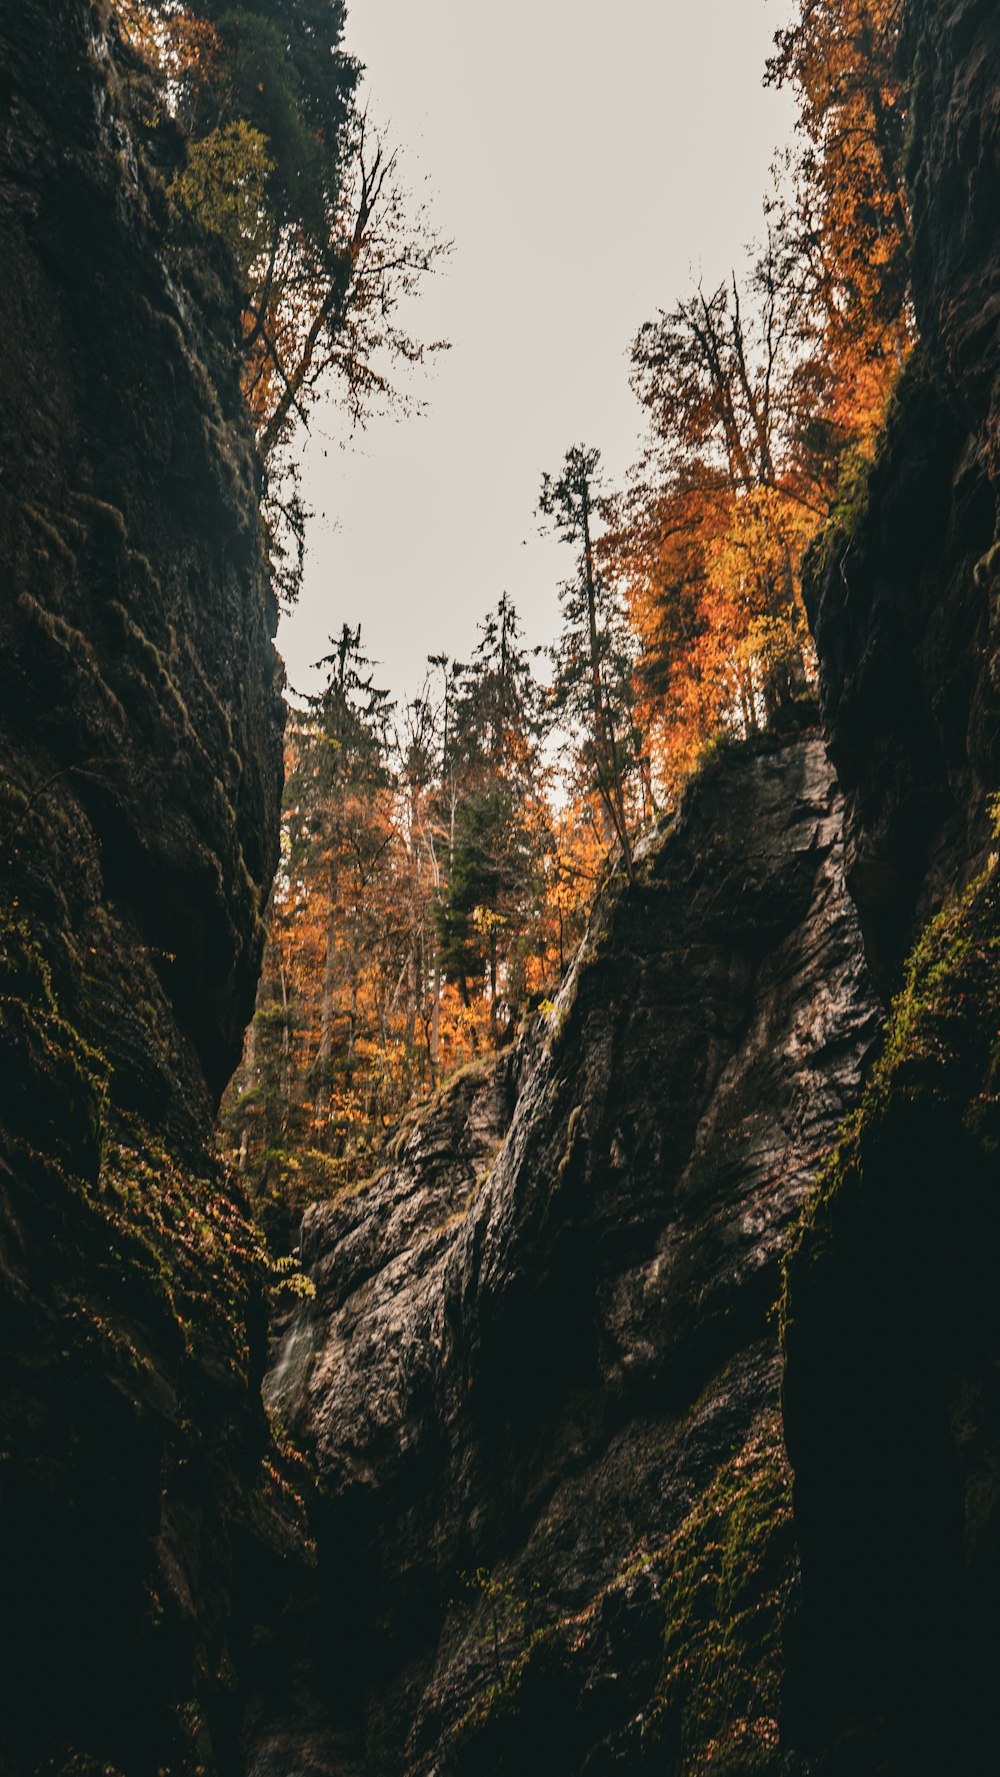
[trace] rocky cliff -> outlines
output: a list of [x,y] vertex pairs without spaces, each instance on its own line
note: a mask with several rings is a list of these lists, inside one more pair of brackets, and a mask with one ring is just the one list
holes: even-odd
[[275,865],[282,719],[280,666],[271,643],[275,617],[262,561],[256,460],[244,420],[232,348],[238,309],[228,266],[194,235],[167,243],[165,184],[179,151],[171,126],[125,64],[100,7],[77,0],[30,0],[0,9],[0,248],[8,321],[0,369],[0,761],[0,1175],[0,1403],[3,1546],[3,1770],[211,1769],[234,1756],[230,1575],[234,1553],[268,1509],[259,1479],[268,1439],[258,1393],[265,1329],[257,1239],[212,1154],[212,1117],[251,1009],[261,947],[261,911]]
[[964,0],[953,8],[924,1],[909,8],[910,114],[909,182],[913,222],[912,289],[920,341],[901,378],[873,471],[817,550],[807,594],[819,660],[825,726],[846,801],[848,881],[862,916],[870,958],[883,990],[894,990],[916,930],[985,854],[991,838],[986,804],[997,783],[1000,764],[1000,701],[997,521],[999,259],[997,240],[1000,24],[988,0]]
[[301,1248],[317,1292],[279,1326],[265,1399],[311,1455],[316,1564],[302,1563],[301,1509],[258,1395],[265,1362],[264,1260],[245,1206],[212,1153],[212,1117],[250,1011],[277,829],[282,704],[251,451],[231,351],[237,317],[230,267],[166,205],[178,141],[94,4],[25,0],[0,8],[0,236],[11,324],[0,368],[0,675],[0,1273],[5,1772],[341,1777],[624,1772],[977,1777],[995,1767],[1000,1636],[1000,1267],[998,1037],[997,716],[1000,26],[992,0],[915,0],[910,9],[914,303],[921,333],[865,487],[815,553],[810,591],[826,731],[719,754],[698,775],[675,822],[648,841],[634,887],[608,883],[559,1004],[504,1055],[457,1078],[398,1131],[376,1178],[308,1211]]
[[[799,1777],[976,1777],[996,1766],[1000,1621],[1000,1270],[997,873],[1000,304],[1000,20],[988,0],[909,7],[914,305],[921,339],[901,379],[873,467],[814,552],[808,598],[819,656],[824,736],[719,761],[694,784],[675,828],[651,845],[637,889],[604,900],[552,1024],[493,1070],[465,1078],[403,1134],[376,1180],[307,1216],[303,1236],[318,1295],[286,1332],[270,1382],[277,1402],[312,1452],[322,1483],[319,1571],[261,1642],[247,1750],[254,1777],[300,1773],[787,1772]],[[771,1316],[784,1249],[792,1250],[781,1312],[783,1370]]]
[[649,845],[634,890],[608,890],[554,1013],[512,1053],[459,1078],[403,1130],[377,1178],[306,1215],[302,1249],[317,1289],[286,1333],[269,1383],[276,1405],[312,1453],[322,1485],[316,1581],[263,1640],[249,1748],[255,1774],[634,1770],[777,1770],[781,1607],[795,1569],[788,1476],[781,1440],[776,1321],[781,1254],[841,1118],[854,1103],[877,1021],[855,911],[843,888],[840,800],[821,740],[808,735],[768,751],[725,755],[701,773],[675,824]]
[[998,1733],[995,1675],[1000,1647],[1000,1338],[996,1285],[1000,1254],[997,1196],[997,892],[993,803],[1000,764],[1000,551],[998,526],[1000,390],[1000,16],[984,0],[925,4],[911,8],[913,289],[921,342],[905,374],[867,490],[816,561],[812,599],[832,754],[845,787],[848,873],[878,980],[893,988],[918,930],[880,1061],[859,1113],[834,1155],[791,1270],[787,1311],[786,1423],[802,1562],[801,1606],[790,1634],[787,1697],[791,1735],[817,1773],[979,1773],[996,1768]]

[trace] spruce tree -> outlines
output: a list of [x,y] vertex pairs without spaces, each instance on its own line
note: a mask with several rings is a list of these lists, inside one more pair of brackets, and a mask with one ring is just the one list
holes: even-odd
[[499,1013],[502,972],[508,1004],[516,1003],[519,989],[518,951],[528,931],[547,825],[542,814],[542,745],[546,724],[543,695],[510,597],[505,593],[480,626],[480,641],[458,680],[447,741],[446,770],[458,788],[452,832],[449,879],[440,912],[441,953],[445,969],[457,983],[464,1003],[469,1004],[470,983],[488,983],[493,1021]]
[[598,795],[609,841],[618,844],[630,880],[634,874],[629,808],[641,761],[641,742],[636,725],[633,688],[634,648],[621,599],[614,582],[599,571],[595,550],[595,528],[600,512],[600,453],[575,445],[567,453],[559,476],[544,475],[538,509],[576,553],[576,573],[560,587],[563,627],[552,655],[554,667],[554,709],[565,726],[582,790]]

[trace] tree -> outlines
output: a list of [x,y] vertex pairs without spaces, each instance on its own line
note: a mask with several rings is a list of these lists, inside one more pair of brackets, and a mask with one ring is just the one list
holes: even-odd
[[555,669],[554,707],[568,727],[583,788],[596,792],[605,821],[607,837],[619,846],[629,879],[635,875],[630,830],[630,806],[640,773],[642,750],[635,719],[632,685],[633,649],[616,583],[598,568],[595,549],[595,526],[599,516],[600,452],[575,445],[567,452],[560,475],[543,477],[539,508],[557,532],[577,553],[576,574],[559,589],[564,627],[552,656]]
[[228,242],[243,287],[241,346],[244,390],[268,473],[264,508],[278,565],[278,590],[289,601],[300,583],[304,517],[287,446],[322,390],[338,386],[353,423],[361,422],[379,404],[409,405],[397,373],[445,344],[415,339],[400,322],[402,309],[448,246],[437,237],[424,208],[409,203],[397,158],[355,100],[360,68],[341,48],[345,11],[342,0],[202,0],[188,7],[177,0],[117,0],[118,16],[130,43],[158,70],[165,98],[186,135],[186,155],[169,186],[175,205]]
[[796,21],[778,33],[767,79],[795,87],[799,101],[801,151],[790,159],[777,194],[768,202],[765,242],[748,274],[688,295],[641,328],[633,347],[633,386],[649,413],[650,435],[644,460],[618,505],[603,550],[627,589],[630,615],[640,640],[639,707],[663,793],[671,797],[709,739],[721,729],[749,733],[763,723],[788,719],[809,683],[811,655],[801,597],[801,569],[808,546],[868,455],[911,335],[906,286],[907,215],[900,166],[906,113],[895,62],[902,10],[895,0],[802,0]]
[[633,613],[647,656],[643,672],[647,693],[673,698],[678,715],[672,739],[687,764],[688,749],[678,727],[697,748],[732,717],[748,732],[774,716],[805,692],[807,633],[800,589],[800,568],[806,542],[830,506],[831,464],[802,448],[802,377],[811,349],[808,305],[794,253],[782,231],[771,228],[745,292],[734,275],[710,294],[702,287],[641,328],[632,348],[633,386],[651,416],[647,458],[627,500],[619,503],[615,539],[617,563],[630,588]]
[[480,627],[480,641],[468,666],[457,670],[451,709],[446,702],[445,774],[453,798],[450,818],[448,883],[440,904],[441,960],[456,980],[464,1004],[469,1005],[470,982],[488,977],[492,1020],[495,1026],[500,1006],[500,972],[504,970],[507,1002],[515,1007],[525,984],[519,951],[525,939],[536,894],[539,860],[545,849],[548,829],[540,748],[546,725],[541,686],[535,677],[512,602],[505,592]]
[[[555,950],[547,898],[556,879],[544,771],[537,746],[543,696],[506,596],[483,624],[481,642],[468,666],[436,657],[435,678],[398,713],[377,684],[358,629],[344,625],[324,662],[327,684],[290,722],[281,865],[268,915],[269,934],[257,1006],[240,1069],[224,1105],[223,1128],[270,1231],[286,1238],[304,1202],[366,1174],[386,1131],[415,1095],[480,1050],[505,1040],[523,999],[546,997]],[[559,913],[569,943],[577,925],[575,907]]]
[[[286,442],[296,418],[303,420],[321,382],[339,377],[353,418],[362,419],[374,400],[395,396],[390,370],[379,358],[419,362],[427,349],[398,326],[398,310],[443,250],[422,211],[409,212],[396,155],[354,103],[359,67],[340,48],[346,12],[341,0],[198,0],[198,11],[213,29],[211,55],[203,32],[196,51],[173,64],[177,111],[189,133],[189,166],[174,184],[175,196],[196,206],[202,220],[229,238],[246,277],[247,299],[243,344],[246,390],[265,459]],[[157,9],[166,40],[190,39],[190,11],[163,3]]]
[[775,86],[792,85],[798,98],[800,150],[791,165],[792,187],[776,202],[794,239],[822,348],[815,365],[827,413],[841,447],[868,450],[883,413],[887,394],[913,339],[908,292],[909,217],[903,175],[906,114],[899,53],[904,14],[900,0],[801,0],[796,20],[777,34],[766,77]]
[[300,784],[309,791],[297,804],[301,818],[290,823],[291,866],[305,859],[307,834],[309,861],[315,869],[317,850],[326,876],[327,918],[318,1043],[312,1066],[317,1123],[329,1118],[335,1022],[343,1024],[342,1062],[348,1090],[358,1029],[360,976],[370,936],[370,902],[366,892],[390,843],[390,816],[383,793],[389,789],[388,728],[393,706],[387,692],[375,686],[373,667],[361,649],[361,631],[344,624],[330,654],[317,664],[330,670],[325,688],[308,700],[311,720],[305,725],[290,793],[294,799]]

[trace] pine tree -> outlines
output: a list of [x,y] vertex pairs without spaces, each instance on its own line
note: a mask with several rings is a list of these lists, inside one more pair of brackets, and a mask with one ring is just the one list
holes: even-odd
[[546,726],[543,695],[510,598],[505,592],[480,626],[480,639],[470,663],[456,674],[445,747],[445,774],[454,796],[449,838],[449,876],[439,915],[442,965],[457,983],[464,1005],[470,1004],[470,984],[488,982],[493,1026],[499,1015],[502,972],[507,1004],[513,1011],[525,985],[522,953],[537,892],[539,861],[546,842],[547,822],[543,810],[543,770],[540,750]]
[[563,628],[554,652],[554,709],[567,727],[573,744],[580,787],[597,793],[609,841],[618,844],[629,879],[635,876],[630,825],[641,780],[642,745],[635,719],[633,687],[634,649],[616,582],[598,569],[594,531],[600,516],[600,452],[575,445],[567,453],[559,477],[544,475],[539,505],[541,513],[551,520],[556,533],[577,552],[576,574],[560,588]]
[[293,803],[301,787],[300,819],[290,824],[291,869],[308,857],[314,868],[318,849],[326,876],[327,921],[318,1044],[312,1067],[317,1122],[323,1139],[330,1142],[330,1102],[336,1026],[340,1026],[337,1047],[346,1086],[350,1089],[354,1051],[358,1033],[359,977],[369,937],[372,911],[370,889],[379,863],[389,845],[389,817],[383,793],[390,789],[389,728],[393,705],[388,692],[375,686],[373,666],[361,649],[361,631],[344,624],[332,652],[317,664],[330,670],[325,688],[309,700],[310,720],[304,728],[296,775],[288,786]]

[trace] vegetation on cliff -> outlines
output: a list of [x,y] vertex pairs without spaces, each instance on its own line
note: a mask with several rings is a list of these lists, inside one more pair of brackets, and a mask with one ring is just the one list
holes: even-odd
[[[599,1730],[599,1719],[578,1708],[567,1679],[574,1653],[599,1636],[601,1620],[653,1598],[663,1619],[661,1668],[627,1743],[633,1770],[669,1772],[674,1777],[778,1777],[784,1767],[779,1730],[782,1670],[781,1626],[796,1570],[790,1478],[779,1415],[772,1412],[717,1474],[675,1532],[656,1551],[639,1554],[584,1611],[530,1632],[523,1625],[529,1606],[516,1599],[497,1672],[452,1729],[444,1746],[443,1769],[450,1774],[512,1770],[529,1745],[543,1748],[547,1759],[565,1758],[572,1769],[583,1767]],[[480,1587],[497,1589],[505,1603],[512,1589],[480,1576]]]
[[[784,1412],[789,1451],[797,1473],[796,1520],[804,1561],[804,1596],[788,1691],[794,1735],[825,1773],[847,1769],[830,1750],[840,1734],[854,1748],[850,1770],[898,1769],[979,1768],[993,1742],[987,1673],[999,1640],[992,1595],[994,1580],[996,1421],[991,1373],[1000,1341],[992,1278],[1000,1247],[995,1185],[1000,1133],[1000,1059],[996,1013],[1000,948],[1000,886],[995,861],[929,923],[907,962],[903,987],[892,1005],[881,1053],[861,1101],[826,1167],[789,1261],[784,1298]],[[915,1720],[911,1699],[929,1686],[933,1699]]]
[[[808,4],[778,37],[766,77],[797,92],[800,138],[767,203],[764,238],[745,275],[683,297],[640,329],[632,349],[633,384],[650,418],[644,458],[627,489],[605,486],[598,451],[577,444],[542,482],[538,515],[574,552],[548,682],[520,646],[516,614],[505,592],[483,623],[480,649],[467,665],[435,653],[416,697],[394,709],[363,662],[359,630],[349,629],[354,690],[338,689],[335,643],[328,688],[293,724],[285,818],[285,863],[272,909],[270,946],[258,1011],[224,1120],[225,1141],[271,1209],[293,1222],[301,1203],[371,1169],[381,1137],[412,1097],[476,1054],[507,1041],[526,1011],[555,997],[606,869],[632,875],[636,838],[654,817],[672,809],[692,768],[719,739],[751,738],[810,719],[816,667],[801,594],[806,551],[866,464],[912,332],[906,281],[907,211],[902,182],[904,100],[896,7]],[[339,751],[336,708],[353,700],[366,735],[364,764]]]
[[289,602],[299,594],[306,522],[291,439],[322,394],[334,392],[357,421],[382,402],[407,407],[410,397],[396,374],[401,365],[416,365],[445,342],[421,342],[400,325],[399,310],[446,250],[425,210],[411,203],[400,169],[398,152],[356,102],[360,66],[341,49],[345,20],[344,0],[193,0],[111,0],[120,30],[136,61],[148,133],[162,135],[166,111],[182,137],[165,189],[173,209],[227,242],[241,286],[242,318],[237,342],[243,390],[267,473],[264,503],[276,590]]
[[[440,249],[358,101],[341,5],[329,0],[27,0],[0,24],[12,124],[3,144],[0,239],[15,313],[30,317],[0,369],[0,531],[18,594],[2,610],[0,1130],[6,1705],[12,1771],[181,1776],[239,1768],[250,1732],[246,1672],[259,1683],[260,1769],[549,1769],[772,1776],[792,1746],[822,1777],[947,1767],[985,1771],[1000,1643],[995,1189],[1000,1120],[998,869],[971,870],[996,778],[995,408],[983,419],[995,263],[907,285],[910,200],[902,185],[908,98],[893,0],[803,0],[767,76],[796,87],[802,140],[768,205],[764,237],[746,271],[681,296],[639,330],[632,379],[650,418],[646,457],[615,493],[593,449],[576,444],[544,480],[539,510],[573,548],[551,685],[525,646],[507,593],[493,601],[468,662],[432,655],[419,693],[397,709],[345,623],[325,663],[327,680],[291,721],[282,853],[275,880],[282,723],[274,591],[294,596],[304,515],[295,493],[293,441],[321,389],[337,379],[354,415],[393,395],[391,366],[425,349],[395,323]],[[905,969],[875,1069],[857,1106],[876,1016],[841,864],[841,801],[816,738],[788,736],[816,713],[803,585],[812,571],[825,707],[849,778],[848,878],[872,934],[896,921],[896,961],[927,906],[945,902]],[[261,1403],[267,1297],[303,1213],[316,1275],[283,1325],[274,1398],[309,1438],[323,1479],[309,1527],[303,1464]],[[787,1270],[785,1406],[801,1587],[770,1324],[783,1245],[846,1104],[856,1106],[829,1161]],[[961,258],[995,226],[985,103],[963,125]],[[959,6],[919,63],[922,115],[961,115],[934,84],[989,9]],[[267,948],[245,1056],[224,1110],[225,1164],[212,1137]],[[934,755],[900,815],[893,786]],[[295,1735],[330,1728],[311,1766]],[[928,536],[949,597],[935,613]]]
[[261,545],[257,459],[232,356],[233,282],[226,255],[204,230],[170,228],[163,178],[178,148],[161,111],[153,127],[104,8],[69,0],[3,9],[0,42],[6,130],[0,156],[0,245],[15,326],[1,372],[0,542],[6,581],[0,608],[0,1048],[2,1052],[0,1282],[4,1559],[4,1762],[13,1771],[206,1771],[234,1758],[240,1634],[235,1607],[237,1550],[265,1570],[305,1542],[258,1392],[266,1354],[267,1261],[245,1199],[213,1148],[213,1114],[252,1008],[277,837],[283,716],[271,594]]

